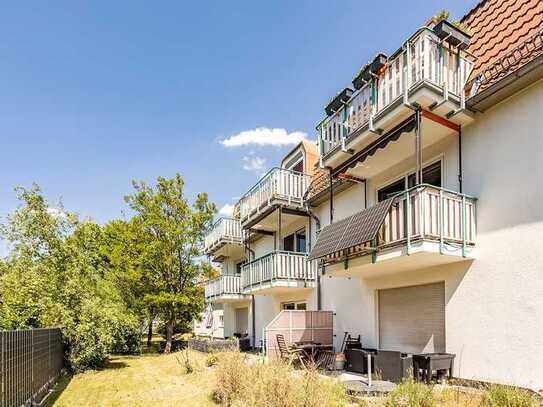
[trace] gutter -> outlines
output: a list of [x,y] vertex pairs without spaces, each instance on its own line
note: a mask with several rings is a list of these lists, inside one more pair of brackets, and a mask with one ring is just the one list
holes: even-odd
[[466,103],[469,108],[477,112],[484,112],[496,104],[502,101],[535,82],[543,77],[543,53],[533,60],[529,62],[492,85],[468,99]]

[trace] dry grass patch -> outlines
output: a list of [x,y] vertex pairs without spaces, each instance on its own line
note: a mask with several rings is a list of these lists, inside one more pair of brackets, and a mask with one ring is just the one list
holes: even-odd
[[316,370],[294,370],[292,367],[278,361],[248,365],[243,354],[236,352],[228,352],[220,355],[217,363],[214,398],[224,406],[249,407],[336,407],[349,405],[345,387],[333,380],[321,377]]
[[97,371],[91,371],[75,375],[53,405],[58,406],[165,406],[217,406],[210,398],[213,389],[210,371],[205,368],[205,361],[206,355],[193,351],[188,352],[189,363],[193,368],[193,373],[187,374],[181,351],[167,355],[150,355],[113,357],[107,368]]

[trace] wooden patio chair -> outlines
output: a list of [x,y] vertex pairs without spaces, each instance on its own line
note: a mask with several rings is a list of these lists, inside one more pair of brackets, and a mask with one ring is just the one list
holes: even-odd
[[328,370],[335,370],[335,352],[334,352],[330,350],[323,350],[321,351],[320,351],[316,359],[315,364],[317,368],[317,369]]
[[294,363],[298,363],[300,365],[304,368],[306,368],[304,361],[305,353],[302,349],[298,349],[290,347],[287,345],[283,335],[281,334],[277,334],[276,339],[280,354],[281,359],[285,361],[290,365]]

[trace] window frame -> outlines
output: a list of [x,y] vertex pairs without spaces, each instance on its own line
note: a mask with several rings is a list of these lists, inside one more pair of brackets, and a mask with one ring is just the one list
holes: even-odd
[[[385,181],[377,185],[374,191],[374,202],[377,203],[379,202],[379,191],[395,183],[403,178],[404,180],[404,186],[407,187],[408,185],[408,177],[416,171],[416,167],[411,167],[409,170],[405,171],[398,176],[392,177]],[[440,161],[441,181],[441,185],[444,185],[445,172],[444,171],[445,168],[444,163],[444,153],[432,158],[432,159],[425,161],[422,165],[423,169],[436,163],[436,162]]]

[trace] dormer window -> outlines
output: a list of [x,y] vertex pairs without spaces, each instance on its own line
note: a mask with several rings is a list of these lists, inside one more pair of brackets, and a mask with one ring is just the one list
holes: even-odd
[[304,173],[304,156],[302,151],[300,151],[292,157],[285,165],[285,168],[292,171],[302,173]]

